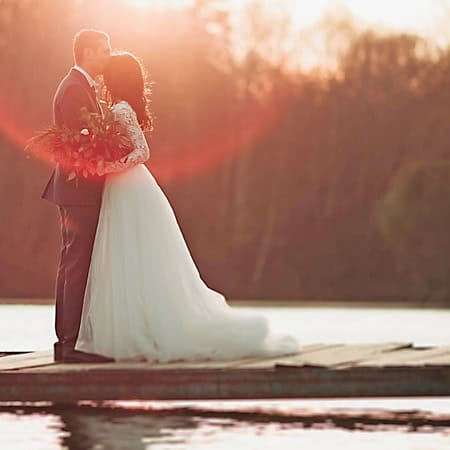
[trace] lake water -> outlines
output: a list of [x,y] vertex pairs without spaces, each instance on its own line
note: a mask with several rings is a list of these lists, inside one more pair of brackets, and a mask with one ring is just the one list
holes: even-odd
[[[450,398],[425,398],[395,399],[250,401],[154,402],[122,402],[84,403],[72,408],[56,408],[49,404],[0,404],[0,450],[39,450],[68,449],[72,450],[197,449],[269,449],[330,449],[437,450],[450,449]],[[258,311],[268,316],[274,330],[295,334],[301,344],[328,343],[411,342],[420,346],[450,345],[450,310],[432,309],[343,308],[258,307]],[[54,307],[48,306],[0,305],[0,351],[42,350],[50,348],[55,338],[53,331]],[[239,307],[245,311],[255,308]]]

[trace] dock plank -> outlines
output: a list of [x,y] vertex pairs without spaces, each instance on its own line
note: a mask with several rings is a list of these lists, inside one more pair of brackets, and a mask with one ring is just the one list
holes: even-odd
[[376,355],[357,363],[357,365],[366,367],[405,366],[421,366],[427,364],[433,364],[440,365],[442,359],[450,362],[450,346],[446,347],[431,348],[425,349],[415,348],[400,350],[395,352]]
[[431,365],[438,366],[436,365],[443,366],[449,366],[450,368],[450,353],[446,353],[441,355],[431,356],[425,359],[422,359],[421,362],[424,365]]
[[[212,361],[207,360],[190,362],[182,361],[177,361],[166,363],[138,362],[120,362],[96,364],[66,364],[56,363],[50,366],[40,367],[28,366],[30,367],[22,366],[21,372],[64,372],[68,370],[73,371],[93,371],[106,368],[109,370],[128,370],[132,371],[147,370],[164,370],[195,369],[199,370],[206,369],[229,369],[243,367],[247,364],[262,363],[267,367],[273,367],[277,358],[256,358],[252,357],[235,360],[228,360],[222,361],[218,360]],[[311,344],[300,347],[300,354],[308,354],[317,350],[332,347],[331,345],[321,344]]]
[[22,354],[4,356],[0,358],[0,371],[13,370],[18,370],[24,368],[28,368],[46,365],[53,364],[53,352],[49,350],[44,351],[40,351]]
[[278,366],[295,367],[309,366],[328,367],[336,367],[343,364],[352,365],[365,358],[387,352],[397,351],[400,349],[411,347],[412,343],[381,343],[377,344],[342,345],[342,344],[326,346],[307,353],[303,353],[286,357],[277,358],[271,361],[260,361],[253,363],[243,365],[240,367],[251,367],[258,368],[268,367],[270,363]]
[[101,369],[94,371],[85,371],[81,377],[79,372],[68,371],[64,373],[42,373],[0,372],[0,401],[50,401],[64,403],[85,400],[97,401],[102,400],[177,400],[313,398],[338,398],[408,396],[450,396],[450,368],[432,367],[353,367],[341,370],[334,370],[324,367],[312,367],[306,366],[301,368],[241,369],[226,370],[218,369],[191,370],[187,369],[171,370],[142,370],[138,371]]

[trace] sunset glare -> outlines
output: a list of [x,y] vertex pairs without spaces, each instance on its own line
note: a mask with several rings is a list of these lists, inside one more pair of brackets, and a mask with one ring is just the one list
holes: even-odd
[[404,29],[425,30],[436,18],[440,5],[438,1],[416,0],[380,0],[376,2],[368,0],[318,0],[314,2],[306,0],[294,2],[283,1],[287,5],[290,3],[295,20],[302,25],[309,25],[317,21],[325,14],[331,12],[338,12],[347,13],[365,25],[376,26],[381,26],[399,29]]
[[170,8],[181,9],[187,6],[192,3],[192,0],[151,0],[153,1],[145,0],[129,0],[127,1],[137,7],[143,8],[156,7],[166,7]]
[[[442,15],[446,12],[445,3],[438,0],[380,0],[376,2],[369,0],[318,0],[314,1],[308,0],[258,0],[223,0],[216,2],[226,9],[238,13],[250,4],[257,3],[264,9],[270,12],[284,11],[291,17],[294,24],[300,29],[313,25],[322,19],[328,13],[340,13],[349,15],[362,24],[368,26],[379,26],[392,29],[413,31],[436,37],[437,33],[436,24],[442,20]],[[192,4],[193,0],[127,0],[136,6],[144,8],[153,7],[164,7],[181,9]]]

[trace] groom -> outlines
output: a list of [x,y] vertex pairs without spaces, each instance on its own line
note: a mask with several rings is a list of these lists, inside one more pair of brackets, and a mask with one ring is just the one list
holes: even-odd
[[[98,362],[109,362],[113,360],[100,356],[74,350],[80,325],[83,302],[93,246],[99,215],[104,179],[76,179],[68,180],[68,175],[57,165],[41,197],[58,206],[61,220],[62,246],[56,282],[56,333],[58,340],[54,345],[54,361],[68,363]],[[95,30],[81,30],[74,38],[73,49],[75,65],[58,86],[53,102],[53,119],[56,126],[65,126],[71,129],[80,130],[84,127],[79,110],[85,106],[88,111],[101,114],[102,112],[96,96],[94,77],[102,74],[111,55],[109,36],[105,33]]]

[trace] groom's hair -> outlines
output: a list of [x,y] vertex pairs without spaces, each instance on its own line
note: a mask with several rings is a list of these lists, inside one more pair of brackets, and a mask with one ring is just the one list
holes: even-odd
[[75,63],[78,64],[82,62],[84,51],[87,47],[88,48],[96,50],[98,47],[100,41],[104,40],[109,41],[109,35],[106,33],[98,30],[92,29],[83,29],[78,32],[75,36],[73,42],[73,51]]

